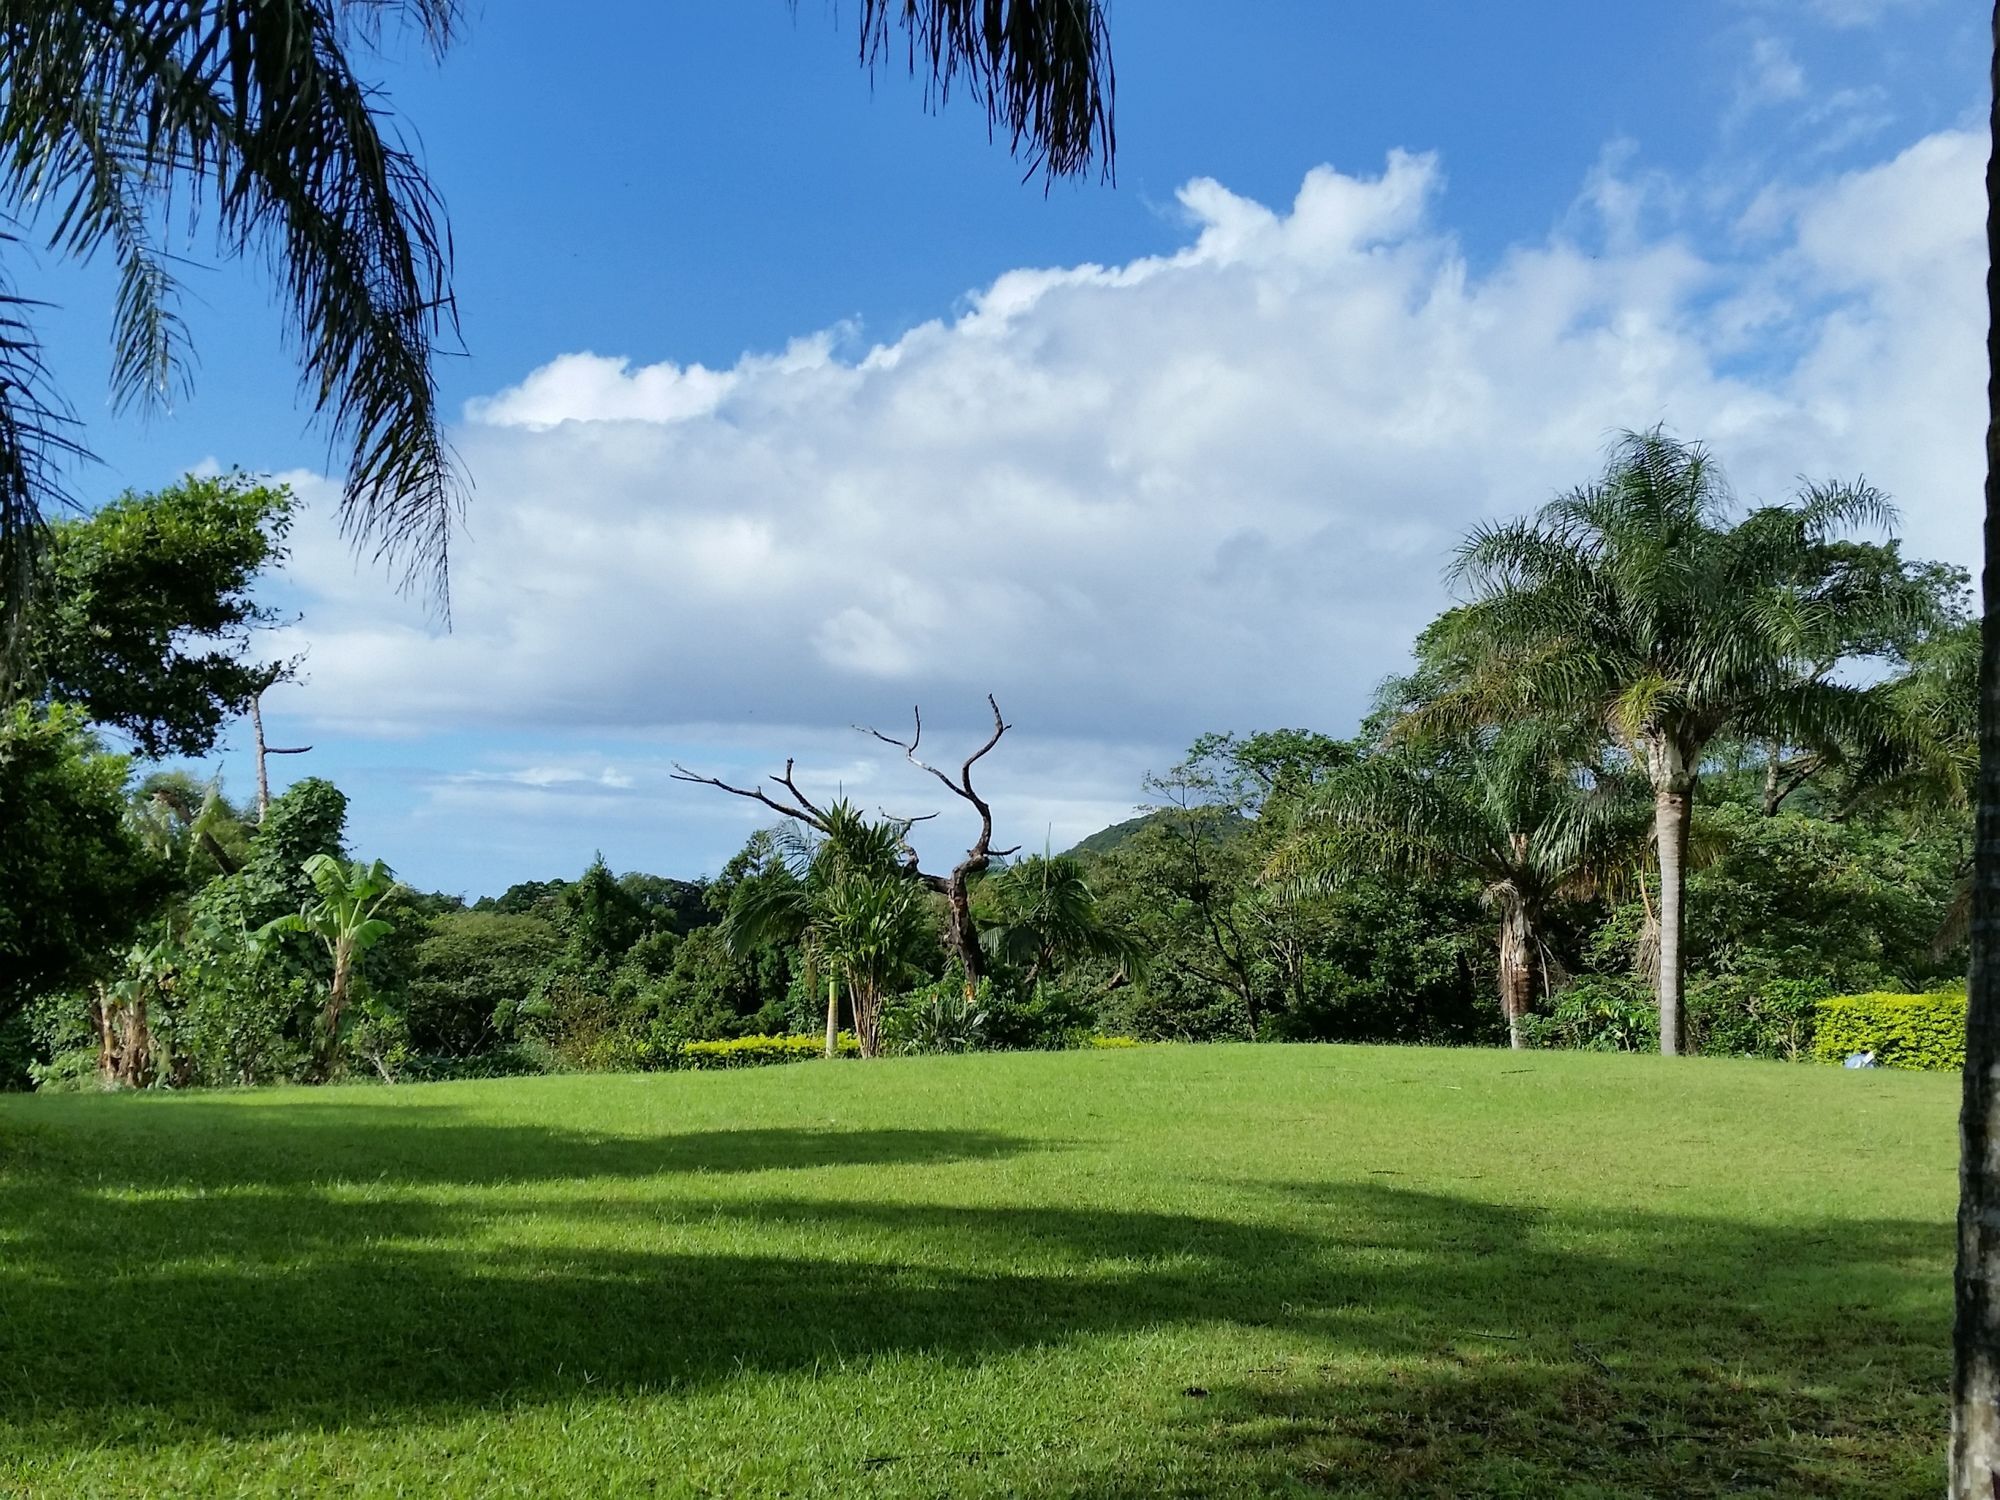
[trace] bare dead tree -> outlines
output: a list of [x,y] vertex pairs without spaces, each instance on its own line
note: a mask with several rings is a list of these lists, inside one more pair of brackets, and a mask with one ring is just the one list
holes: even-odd
[[[860,731],[902,751],[909,762],[927,773],[979,814],[979,835],[947,874],[922,871],[914,850],[909,851],[906,874],[944,897],[947,909],[947,939],[966,976],[966,995],[970,1001],[984,972],[983,956],[970,904],[970,881],[990,866],[992,860],[1016,853],[1018,848],[993,849],[993,816],[991,806],[974,788],[973,767],[993,750],[1011,726],[1004,721],[993,694],[986,697],[993,716],[993,729],[984,742],[961,764],[956,777],[918,758],[923,730],[920,708],[913,709],[914,729],[908,742],[859,725]],[[707,786],[756,802],[772,811],[826,834],[829,830],[825,812],[796,786],[793,760],[788,758],[783,772],[765,778],[777,795],[762,786],[742,787],[674,765],[672,779]],[[906,817],[884,813],[906,833],[915,824],[935,816],[935,812]]]
[[914,727],[911,741],[905,742],[871,728],[863,730],[877,740],[902,750],[910,763],[929,774],[955,796],[968,803],[979,814],[979,834],[961,860],[944,876],[913,870],[918,879],[945,897],[947,908],[947,937],[964,970],[966,1000],[971,1002],[983,972],[983,957],[970,905],[969,886],[972,877],[988,869],[993,858],[1014,854],[1019,846],[996,850],[992,848],[993,817],[990,805],[974,788],[972,777],[974,765],[994,749],[1011,726],[1004,721],[993,694],[986,695],[993,719],[993,729],[985,741],[963,763],[956,778],[918,757],[923,730],[920,708],[913,708]]
[[261,713],[261,696],[279,681],[291,679],[294,663],[275,665],[268,671],[262,684],[249,703],[255,743],[258,820],[261,825],[271,801],[266,757],[273,755],[288,755],[308,753],[312,746],[274,747],[267,744]]

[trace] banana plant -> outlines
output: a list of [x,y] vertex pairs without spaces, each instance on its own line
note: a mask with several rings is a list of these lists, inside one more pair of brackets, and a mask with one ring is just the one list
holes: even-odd
[[331,1074],[336,1058],[342,1018],[357,982],[355,967],[358,958],[395,930],[376,914],[400,886],[383,862],[346,862],[318,853],[301,866],[318,895],[304,903],[299,912],[278,917],[260,929],[259,937],[282,932],[303,933],[319,940],[331,957],[332,974],[320,1024],[318,1074],[323,1079]]

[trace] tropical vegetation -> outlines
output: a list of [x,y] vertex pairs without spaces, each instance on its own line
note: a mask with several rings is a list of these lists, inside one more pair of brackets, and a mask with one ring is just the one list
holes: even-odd
[[1147,777],[1139,816],[1066,852],[1005,850],[977,778],[1010,727],[1001,715],[956,772],[929,766],[921,716],[909,737],[874,734],[980,815],[965,857],[930,873],[914,851],[915,823],[807,797],[790,768],[761,788],[678,774],[759,804],[772,822],[712,877],[680,878],[604,866],[476,897],[415,891],[346,846],[344,794],[312,775],[253,805],[150,758],[209,745],[291,669],[262,657],[258,584],[284,563],[291,497],[240,475],[189,481],[51,526],[0,751],[0,798],[19,812],[0,858],[0,1071],[15,1084],[154,1087],[693,1066],[701,1045],[757,1037],[816,1038],[821,1054],[969,1050],[1072,1047],[1094,1039],[1432,1042],[1731,1054],[1810,1061],[1853,1028],[1821,1002],[1871,993],[1964,993],[1978,631],[1959,570],[1902,557],[1886,497],[1862,486],[1817,485],[1787,504],[1739,507],[1700,446],[1651,430],[1619,442],[1600,479],[1518,521],[1473,532],[1449,573],[1463,591],[1347,736],[1294,728],[1201,736],[1181,762]]

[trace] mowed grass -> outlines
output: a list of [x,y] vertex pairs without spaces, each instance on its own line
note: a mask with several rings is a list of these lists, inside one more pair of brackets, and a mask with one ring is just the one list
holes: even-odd
[[39,1496],[224,1494],[567,1495],[1935,1495],[1944,1481],[1955,1093],[1952,1079],[1739,1062],[1406,1049],[1222,1046],[803,1065],[741,1072],[201,1095],[0,1099],[0,1493]]

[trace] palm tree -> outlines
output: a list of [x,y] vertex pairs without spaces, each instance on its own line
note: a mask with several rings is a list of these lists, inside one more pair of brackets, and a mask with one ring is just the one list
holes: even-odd
[[353,988],[356,960],[394,930],[376,914],[400,886],[382,862],[343,862],[325,854],[315,854],[302,867],[318,895],[297,912],[278,917],[259,930],[259,938],[280,932],[302,933],[317,938],[327,950],[332,966],[327,998],[321,1015],[318,1072],[322,1080],[331,1074],[337,1054],[341,1021]]
[[1472,602],[1446,616],[1445,636],[1467,667],[1463,679],[1427,711],[1439,720],[1502,720],[1517,713],[1599,722],[1644,773],[1653,793],[1660,892],[1659,1002],[1663,1053],[1684,1049],[1682,937],[1688,831],[1705,753],[1723,732],[1815,747],[1823,756],[1838,756],[1840,743],[1873,732],[1874,700],[1830,675],[1898,600],[1879,591],[1874,570],[1843,568],[1835,541],[1850,526],[1892,519],[1887,499],[1864,483],[1811,486],[1789,504],[1760,506],[1732,523],[1732,499],[1709,452],[1654,430],[1624,436],[1599,481],[1555,500],[1527,519],[1475,529],[1462,545],[1452,575],[1473,590]]
[[907,826],[893,821],[872,821],[843,799],[823,810],[824,832],[795,822],[769,830],[771,858],[766,867],[741,883],[733,894],[724,925],[724,937],[738,952],[759,942],[797,943],[810,985],[827,984],[826,1056],[837,1053],[841,996],[844,988],[863,1055],[875,1055],[884,987],[902,974],[902,962],[925,918],[921,888],[910,877],[905,858]]
[[[404,560],[406,581],[432,579],[442,607],[451,527],[462,493],[441,425],[433,366],[435,341],[456,333],[448,232],[439,196],[357,64],[400,47],[406,36],[440,56],[460,31],[460,0],[0,0],[0,195],[11,226],[0,245],[36,238],[67,259],[108,258],[117,270],[112,391],[119,404],[163,407],[188,388],[192,361],[167,230],[170,214],[205,213],[226,255],[267,258],[277,272],[306,398],[348,450],[342,520],[351,538]],[[1115,82],[1101,0],[861,0],[860,58],[872,70],[896,54],[895,35],[906,37],[908,66],[928,79],[933,100],[969,93],[1015,152],[1052,178],[1111,166]],[[61,501],[60,469],[85,451],[74,420],[49,379],[24,299],[0,278],[0,669],[9,682],[41,517]]]
[[1043,853],[1011,865],[985,884],[993,903],[993,918],[982,934],[982,943],[992,952],[1025,969],[1023,984],[1031,990],[1045,973],[1076,961],[1098,958],[1110,960],[1128,971],[1137,968],[1142,957],[1135,942],[1107,921],[1086,878],[1081,862],[1069,855]]
[[1987,169],[1988,414],[1984,503],[1986,549],[1982,585],[1984,617],[1979,663],[1979,736],[1966,1047],[1960,1119],[1959,1247],[1955,1273],[1955,1314],[1949,1490],[1953,1500],[1987,1500],[2000,1490],[2000,633],[1992,624],[2000,605],[2000,3],[1993,12],[1989,130],[1992,146]]
[[1526,1047],[1525,1023],[1537,994],[1552,989],[1545,925],[1552,906],[1564,898],[1592,895],[1627,865],[1646,840],[1643,807],[1611,779],[1600,781],[1574,769],[1579,736],[1528,720],[1499,731],[1480,731],[1419,749],[1402,747],[1370,756],[1337,772],[1311,793],[1289,838],[1273,859],[1272,872],[1334,885],[1355,874],[1387,869],[1445,876],[1470,875],[1483,882],[1482,902],[1498,916],[1498,998],[1512,1048]]

